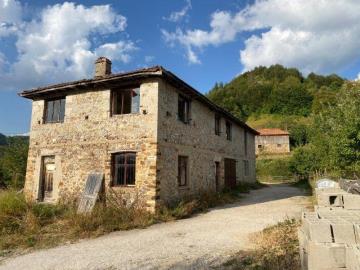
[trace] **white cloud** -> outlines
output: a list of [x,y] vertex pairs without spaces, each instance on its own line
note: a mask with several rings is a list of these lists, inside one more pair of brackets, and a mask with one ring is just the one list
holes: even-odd
[[38,19],[23,23],[23,29],[17,32],[17,37],[16,48],[18,52],[17,61],[9,66],[9,72],[4,74],[0,75],[0,79],[3,83],[3,87],[12,88],[27,88],[41,85],[47,83],[59,82],[77,79],[92,76],[94,63],[95,59],[99,56],[106,56],[116,61],[127,63],[130,59],[130,53],[136,49],[134,43],[128,40],[120,40],[116,42],[96,45],[92,41],[96,37],[103,35],[108,35],[124,31],[126,27],[126,19],[123,15],[118,14],[108,5],[94,6],[88,7],[81,5],[77,5],[73,3],[65,2],[65,3],[47,7],[43,9]]
[[178,22],[182,20],[182,19],[186,17],[189,11],[192,7],[191,2],[190,0],[186,0],[186,5],[179,11],[175,11],[171,13],[168,17],[164,17],[163,19],[173,22]]
[[20,27],[22,16],[22,9],[21,5],[18,1],[12,0],[0,0],[0,38],[3,37],[13,34],[17,32],[19,27]]
[[154,61],[155,60],[155,56],[147,55],[149,56],[145,56],[145,59],[144,59],[146,63],[150,63]]
[[251,33],[255,30],[259,31],[245,40],[245,46],[240,52],[240,60],[246,71],[260,65],[269,65],[277,63],[300,68],[304,72],[314,71],[321,72],[332,72],[341,70],[360,58],[360,40],[357,38],[360,34],[360,1],[354,0],[310,0],[306,1],[298,0],[259,0],[234,14],[227,11],[217,11],[211,15],[210,30],[195,29],[186,31],[178,29],[174,32],[162,31],[165,41],[172,45],[179,43],[185,48],[189,62],[194,63],[199,63],[198,53],[208,46],[219,46],[223,44],[236,41],[238,35],[244,32]]

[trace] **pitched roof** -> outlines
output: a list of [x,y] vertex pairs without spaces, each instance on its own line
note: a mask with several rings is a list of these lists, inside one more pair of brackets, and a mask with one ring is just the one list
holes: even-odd
[[140,69],[128,72],[107,75],[99,78],[87,79],[51,85],[43,87],[34,88],[29,90],[24,90],[17,94],[22,97],[32,99],[39,99],[48,97],[50,95],[65,95],[73,91],[77,91],[81,90],[86,91],[93,89],[99,89],[99,87],[103,87],[104,89],[118,86],[121,83],[133,83],[148,78],[160,77],[164,79],[188,96],[201,102],[216,112],[226,117],[256,135],[259,133],[250,127],[232,114],[221,107],[215,104],[205,96],[185,82],[175,75],[161,66],[154,66],[148,68]]
[[260,136],[280,136],[289,135],[289,132],[282,130],[278,128],[266,128],[262,129],[257,129],[257,132],[258,130]]

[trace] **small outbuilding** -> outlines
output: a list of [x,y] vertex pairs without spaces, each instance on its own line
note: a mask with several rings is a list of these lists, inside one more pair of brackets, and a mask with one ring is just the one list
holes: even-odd
[[279,154],[282,153],[290,153],[290,149],[289,132],[276,128],[266,128],[262,129],[258,129],[259,135],[255,136],[256,154],[267,153]]

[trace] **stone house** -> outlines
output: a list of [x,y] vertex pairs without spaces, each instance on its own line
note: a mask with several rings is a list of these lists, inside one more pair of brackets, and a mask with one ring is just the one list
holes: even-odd
[[286,131],[276,128],[265,128],[263,129],[258,129],[259,135],[255,136],[256,154],[267,153],[279,154],[282,153],[290,153],[290,148],[289,133]]
[[103,172],[105,193],[110,188],[123,194],[127,201],[136,197],[144,200],[148,208],[154,210],[159,204],[173,201],[205,190],[214,191],[227,187],[231,188],[239,182],[252,182],[256,181],[255,170],[255,136],[257,132],[223,109],[215,105],[203,95],[169,71],[160,66],[152,67],[124,73],[111,74],[111,61],[102,57],[95,62],[95,78],[59,84],[23,91],[18,95],[32,100],[32,113],[29,151],[25,186],[24,190],[27,198],[35,201],[56,202],[69,196],[78,196],[82,191],[89,172]]

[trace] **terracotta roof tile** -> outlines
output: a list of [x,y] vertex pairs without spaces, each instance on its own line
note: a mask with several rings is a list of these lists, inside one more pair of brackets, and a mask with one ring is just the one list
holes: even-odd
[[260,136],[272,136],[285,135],[289,135],[289,132],[282,130],[278,128],[264,128],[262,129],[257,129],[257,130],[260,134]]

